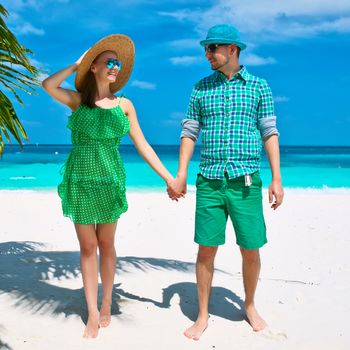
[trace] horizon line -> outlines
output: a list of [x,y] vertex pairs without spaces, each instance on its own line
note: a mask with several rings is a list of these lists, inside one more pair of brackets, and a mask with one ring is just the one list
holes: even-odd
[[[12,147],[16,147],[37,146],[72,146],[72,144],[70,143],[26,143],[22,145],[21,145],[17,143],[4,143],[4,146]],[[349,148],[350,144],[348,145],[319,145],[305,144],[301,145],[285,144],[281,144],[278,146],[283,147],[340,147]],[[180,146],[179,142],[178,144],[159,144],[153,143],[155,144],[149,144],[153,147],[166,146],[175,147],[175,146],[179,147]],[[130,143],[126,144],[121,144],[118,146],[127,146],[134,147],[134,144]],[[194,146],[196,147],[201,146],[201,143],[199,143]]]

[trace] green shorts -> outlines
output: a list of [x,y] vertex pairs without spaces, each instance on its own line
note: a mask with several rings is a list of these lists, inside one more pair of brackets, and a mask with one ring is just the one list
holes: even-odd
[[245,186],[244,176],[230,180],[226,177],[222,180],[213,180],[205,178],[199,174],[196,183],[197,190],[196,197],[195,236],[195,242],[201,245],[208,246],[217,246],[225,243],[225,234],[227,219],[230,216],[234,229],[236,237],[236,243],[241,247],[247,249],[257,249],[264,245],[267,241],[266,236],[266,228],[263,214],[262,197],[262,182],[258,171],[251,175],[252,179],[252,186]]

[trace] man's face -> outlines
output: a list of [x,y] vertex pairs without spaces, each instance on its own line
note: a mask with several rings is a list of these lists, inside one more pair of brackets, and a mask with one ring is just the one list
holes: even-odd
[[207,45],[205,48],[205,55],[209,62],[213,70],[219,70],[229,63],[230,58],[232,57],[232,52],[233,52],[232,48],[235,46],[232,44],[210,44],[212,45]]

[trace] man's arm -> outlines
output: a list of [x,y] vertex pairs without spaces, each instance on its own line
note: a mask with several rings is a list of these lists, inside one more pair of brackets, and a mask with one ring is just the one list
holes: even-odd
[[178,192],[180,192],[184,194],[187,192],[187,182],[188,166],[193,154],[195,143],[193,139],[185,137],[184,136],[181,140],[179,156],[179,163],[177,175],[175,180],[177,183],[177,188]]
[[271,90],[266,81],[262,79],[259,89],[260,97],[260,101],[258,111],[258,128],[260,131],[262,137],[272,173],[272,180],[269,189],[269,203],[272,203],[271,208],[276,209],[280,206],[283,200],[283,192],[280,168],[280,158],[278,136],[278,131],[276,127],[276,118],[274,114],[274,104]]
[[174,181],[170,183],[167,191],[169,196],[172,200],[176,200],[180,197],[177,194],[181,193],[183,197],[187,190],[187,182],[188,166],[193,154],[195,143],[195,141],[190,138],[186,137],[182,137],[181,140],[179,155],[179,162],[177,175]]
[[196,85],[192,91],[186,117],[182,121],[182,127],[180,148],[179,155],[179,162],[177,175],[174,181],[169,186],[167,191],[170,198],[174,200],[177,200],[179,193],[183,196],[187,191],[187,176],[189,163],[193,155],[194,147],[199,135],[201,127],[201,109],[197,97],[199,90]]
[[269,194],[269,203],[272,203],[271,208],[276,209],[281,205],[283,200],[284,194],[282,184],[282,180],[280,170],[280,157],[278,137],[277,135],[272,135],[267,137],[263,140],[266,152],[269,162],[272,175],[272,180],[270,184],[268,192]]

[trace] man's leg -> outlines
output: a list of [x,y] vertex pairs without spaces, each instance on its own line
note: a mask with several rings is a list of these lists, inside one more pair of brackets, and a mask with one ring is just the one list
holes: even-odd
[[244,176],[229,181],[228,185],[228,189],[226,193],[228,210],[233,224],[236,236],[236,241],[240,248],[243,262],[242,267],[245,296],[245,306],[247,317],[254,331],[258,331],[264,329],[266,325],[265,321],[260,317],[255,308],[254,299],[256,289],[260,271],[260,261],[259,248],[263,246],[267,241],[266,236],[266,228],[263,214],[262,195],[262,184],[259,173],[257,172],[251,175],[252,181],[251,186],[246,186]]
[[208,313],[208,309],[210,294],[213,276],[214,268],[214,261],[218,246],[205,246],[199,245],[196,266],[196,272],[199,310],[197,319],[195,323],[189,328],[184,332],[185,336],[194,340],[198,340],[203,332],[207,328],[209,315]]
[[260,272],[260,265],[261,267],[259,249],[249,250],[245,249],[241,247],[242,261],[242,265],[243,279],[245,294],[245,304],[246,314],[249,321],[254,331],[258,331],[262,330],[266,327],[266,323],[261,317],[258,313],[255,307],[254,300],[255,293],[257,285]]
[[210,180],[198,175],[196,183],[197,190],[196,195],[195,237],[194,241],[199,245],[196,266],[196,272],[198,295],[198,302],[199,308],[197,320],[193,325],[184,332],[185,336],[194,340],[198,340],[208,325],[208,307],[214,269],[214,261],[218,247],[225,243],[225,231],[227,220],[227,213],[225,205],[223,187],[226,184],[220,180]]

